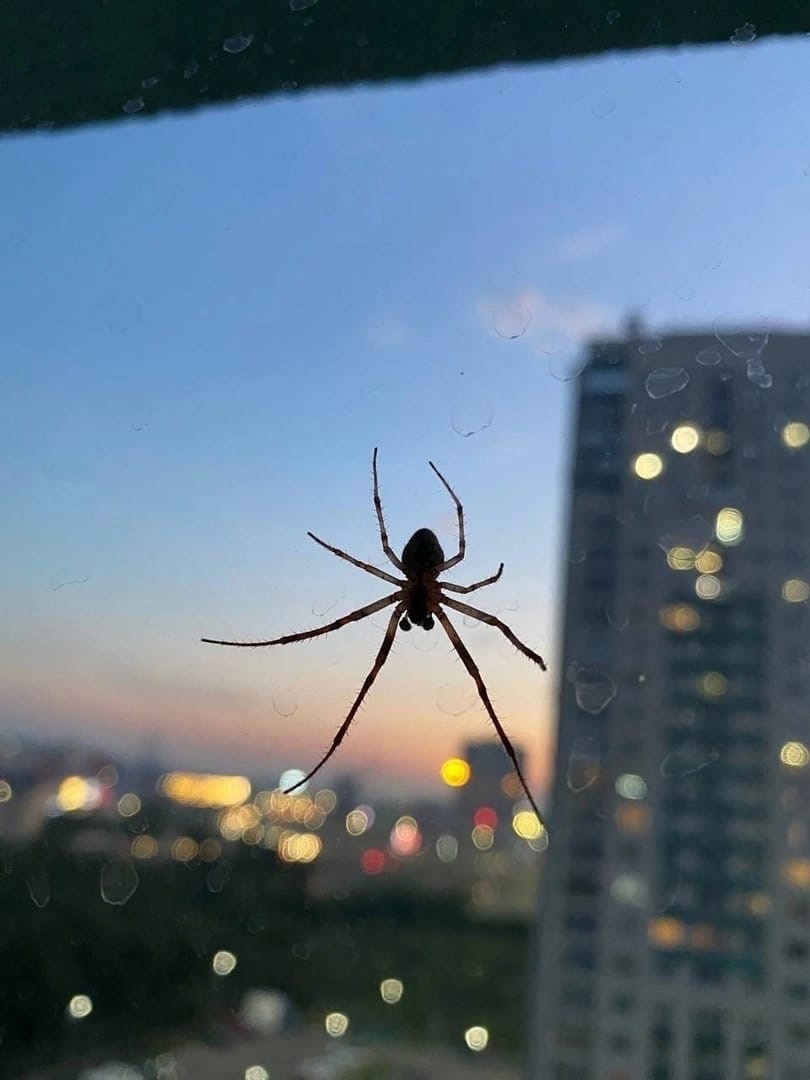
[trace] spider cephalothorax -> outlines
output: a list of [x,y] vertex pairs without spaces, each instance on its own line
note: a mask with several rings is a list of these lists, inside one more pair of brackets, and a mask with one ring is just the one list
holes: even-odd
[[439,621],[459,657],[475,683],[481,700],[511,761],[531,805],[541,820],[540,812],[529,790],[513,747],[495,712],[479,670],[443,608],[448,607],[464,615],[496,627],[516,648],[545,671],[546,667],[542,657],[519,640],[509,627],[496,616],[448,596],[446,592],[465,594],[496,582],[503,572],[503,562],[492,576],[467,586],[437,580],[439,576],[465,558],[466,545],[462,504],[451,487],[433,463],[428,463],[450,495],[456,507],[459,538],[458,553],[447,560],[435,534],[428,528],[419,528],[405,545],[401,560],[390,546],[384,520],[377,476],[377,451],[375,447],[372,460],[373,480],[373,496],[383,550],[391,563],[404,575],[404,579],[396,577],[321,540],[312,533],[307,534],[317,543],[339,557],[397,587],[396,591],[319,628],[266,641],[241,642],[202,638],[207,643],[240,647],[259,647],[285,644],[321,636],[394,605],[378,654],[346,718],[338,730],[328,751],[308,774],[289,789],[288,793],[306,783],[332,756],[344,738],[361,704],[389,655],[398,626],[406,632],[412,624],[431,631],[435,619]]

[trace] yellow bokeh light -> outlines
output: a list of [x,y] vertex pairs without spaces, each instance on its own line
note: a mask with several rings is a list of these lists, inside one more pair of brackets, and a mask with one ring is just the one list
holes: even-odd
[[810,587],[807,582],[802,579],[788,579],[783,583],[782,590],[782,596],[784,600],[790,603],[799,603],[807,601],[810,596]]
[[225,950],[221,950],[216,952],[212,961],[212,968],[215,974],[222,976],[231,974],[235,969],[237,965],[237,958],[232,952]]
[[663,471],[664,466],[662,458],[657,453],[643,453],[636,456],[633,462],[633,470],[638,478],[645,480],[651,480],[657,478]]
[[481,1052],[487,1047],[489,1039],[489,1033],[487,1028],[483,1026],[477,1025],[467,1029],[464,1034],[464,1039],[466,1044],[469,1049],[477,1052]]
[[331,1012],[325,1017],[324,1024],[327,1033],[332,1037],[336,1038],[344,1036],[349,1028],[349,1019],[343,1012]]
[[648,925],[648,938],[651,943],[659,948],[668,949],[676,948],[683,944],[685,936],[685,928],[681,920],[670,916],[664,916],[651,919]]
[[708,574],[714,574],[719,572],[722,568],[723,564],[723,558],[718,552],[706,549],[698,554],[695,560],[695,569],[701,573]]
[[321,789],[315,795],[313,800],[315,804],[323,813],[328,815],[335,807],[337,803],[337,797],[335,792],[330,789]]
[[704,673],[700,681],[700,688],[703,694],[710,697],[720,697],[726,695],[728,688],[728,680],[722,673],[715,671]]
[[627,835],[640,835],[646,832],[649,826],[651,818],[649,807],[637,802],[627,802],[620,805],[617,809],[615,815],[616,824],[620,831]]
[[360,836],[368,829],[371,823],[368,813],[363,808],[359,807],[349,812],[346,816],[345,827],[350,836]]
[[800,857],[786,861],[782,867],[782,878],[789,886],[804,890],[810,889],[810,859],[804,857]]
[[130,792],[123,795],[119,800],[117,806],[119,814],[123,817],[131,817],[138,813],[141,809],[141,799],[135,794]]
[[685,571],[693,569],[695,565],[696,553],[690,548],[681,546],[677,546],[667,550],[667,562],[670,568],[681,571]]
[[279,837],[277,846],[278,854],[282,861],[290,863],[311,863],[321,854],[323,844],[319,837],[309,833],[297,833],[291,830],[285,830]]
[[186,863],[191,861],[197,856],[199,849],[198,843],[190,837],[186,836],[180,836],[172,844],[171,852],[172,858],[178,861]]
[[159,790],[168,798],[183,805],[205,808],[221,808],[238,806],[246,801],[251,796],[251,784],[247,778],[240,776],[226,776],[177,772],[165,774],[159,781]]
[[717,599],[722,594],[723,588],[720,579],[713,575],[706,574],[699,576],[695,583],[695,589],[696,595],[702,599],[709,600]]
[[158,844],[154,837],[144,834],[134,838],[130,846],[131,853],[135,858],[146,859],[154,857],[158,851]]
[[219,841],[212,837],[208,837],[202,841],[200,845],[198,855],[201,860],[205,862],[214,862],[222,855],[222,846]]
[[67,813],[93,808],[99,805],[100,800],[99,785],[97,781],[89,781],[83,777],[74,775],[64,778],[59,785],[56,797],[56,801],[60,810]]
[[0,803],[8,802],[13,797],[13,791],[10,783],[5,780],[0,780]]
[[662,624],[667,629],[679,632],[690,632],[698,628],[701,620],[698,611],[686,604],[681,603],[668,606],[660,610],[659,617]]
[[404,986],[401,980],[394,978],[385,978],[380,985],[380,993],[383,1001],[388,1004],[394,1004],[399,1002],[402,997],[404,990]]
[[671,445],[675,451],[682,454],[686,454],[692,452],[700,445],[701,435],[699,428],[692,424],[682,424],[675,428],[671,436]]
[[716,514],[715,533],[718,541],[728,546],[737,545],[743,538],[744,530],[743,515],[739,509],[732,507],[724,507]]
[[792,421],[784,425],[781,432],[781,437],[784,444],[790,448],[799,448],[805,446],[810,440],[810,428],[806,423],[799,421]]
[[247,1067],[244,1073],[244,1080],[270,1080],[270,1073],[262,1065],[253,1065],[248,1067]]
[[543,825],[538,818],[534,811],[526,810],[520,810],[514,816],[512,820],[512,827],[515,833],[524,840],[533,840],[538,839],[545,830]]
[[780,759],[782,763],[790,767],[806,767],[810,761],[810,752],[804,743],[797,741],[788,741],[781,747],[780,754]]
[[90,1015],[93,1010],[93,1004],[91,999],[88,995],[82,994],[72,996],[67,1007],[67,1011],[71,1018],[78,1019],[83,1019]]
[[456,788],[461,787],[467,784],[471,775],[471,770],[469,764],[465,760],[458,758],[450,758],[443,762],[440,769],[441,780],[450,787]]

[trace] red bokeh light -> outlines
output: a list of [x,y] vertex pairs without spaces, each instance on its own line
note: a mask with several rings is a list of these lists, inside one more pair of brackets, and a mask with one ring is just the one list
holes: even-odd
[[484,826],[493,830],[497,827],[498,817],[497,813],[493,808],[484,806],[477,809],[473,817],[474,826]]
[[375,875],[379,874],[385,869],[386,857],[385,853],[379,849],[368,849],[361,855],[361,867],[364,873],[368,875]]

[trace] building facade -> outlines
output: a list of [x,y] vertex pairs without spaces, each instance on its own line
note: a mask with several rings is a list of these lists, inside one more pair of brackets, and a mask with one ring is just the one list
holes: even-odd
[[593,344],[577,385],[556,767],[531,1004],[529,1080],[806,1080],[810,1075],[810,520],[810,335],[713,330],[649,339],[632,327],[625,339]]

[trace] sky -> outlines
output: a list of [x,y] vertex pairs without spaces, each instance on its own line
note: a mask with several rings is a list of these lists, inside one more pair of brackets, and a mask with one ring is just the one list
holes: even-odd
[[[474,597],[547,658],[549,673],[542,674],[491,628],[457,620],[512,740],[526,751],[532,786],[541,797],[550,777],[558,667],[573,381],[588,339],[618,332],[632,311],[654,332],[739,320],[802,327],[810,306],[806,232],[810,187],[805,39],[772,40],[490,70],[412,83],[310,92],[154,119],[125,115],[112,125],[2,139],[0,224],[6,257],[0,266],[2,560],[0,650],[0,728],[85,739],[123,754],[154,744],[172,765],[269,774],[311,766],[326,749],[370,667],[386,623],[385,612],[315,642],[253,651],[204,646],[199,638],[267,638],[314,627],[386,594],[388,585],[317,548],[306,531],[382,567],[371,497],[371,453],[376,445],[390,537],[397,551],[418,526],[434,529],[449,553],[456,543],[454,508],[427,463],[433,460],[463,499],[468,527],[467,557],[447,577],[468,584],[506,564],[502,580]],[[466,672],[439,629],[402,634],[325,778],[354,770],[371,789],[438,793],[440,762],[492,731]]]

